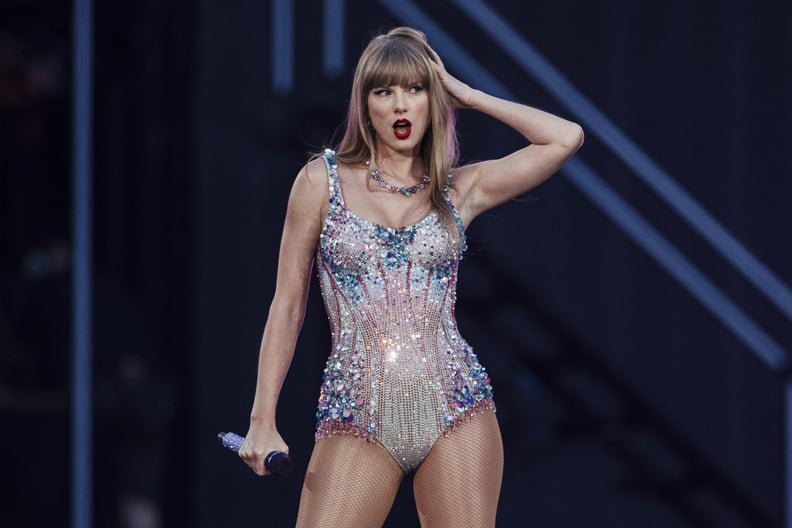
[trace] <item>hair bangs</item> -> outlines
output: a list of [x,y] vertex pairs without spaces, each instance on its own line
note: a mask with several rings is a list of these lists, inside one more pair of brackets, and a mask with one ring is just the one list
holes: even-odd
[[371,63],[366,76],[362,84],[366,92],[378,87],[399,86],[406,86],[411,83],[420,83],[427,88],[430,80],[429,65],[424,57],[417,53],[415,49],[397,41],[391,41],[381,49],[379,53],[371,58]]

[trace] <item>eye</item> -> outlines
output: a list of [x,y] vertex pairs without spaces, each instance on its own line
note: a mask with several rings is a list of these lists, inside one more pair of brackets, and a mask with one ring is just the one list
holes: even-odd
[[372,93],[376,96],[386,96],[391,94],[390,90],[385,88],[377,88],[372,90]]
[[417,85],[412,85],[409,89],[410,94],[415,94],[420,92],[424,89],[422,85],[420,84],[415,84]]

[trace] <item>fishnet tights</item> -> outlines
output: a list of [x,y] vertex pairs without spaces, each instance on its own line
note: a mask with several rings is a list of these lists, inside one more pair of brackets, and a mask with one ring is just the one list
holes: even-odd
[[422,528],[494,528],[503,470],[503,451],[501,437],[495,413],[488,411],[476,415],[469,422],[461,423],[449,436],[438,439],[416,472],[413,485],[418,513]]
[[[461,424],[447,437],[439,438],[415,474],[413,485],[418,513],[422,528],[494,528],[503,468],[503,450],[495,412],[484,412]],[[342,436],[328,436],[317,441],[308,468],[302,492],[297,522],[297,528],[380,528],[387,517],[404,474],[390,454],[382,446],[357,438]]]
[[296,526],[300,528],[378,528],[382,526],[389,512],[404,473],[388,451],[380,445],[368,442],[361,438],[340,435],[323,437],[316,442],[308,467],[303,487]]

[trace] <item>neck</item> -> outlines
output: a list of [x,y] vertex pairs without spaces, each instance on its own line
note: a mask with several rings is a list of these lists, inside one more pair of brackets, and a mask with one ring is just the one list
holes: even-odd
[[419,179],[425,174],[425,168],[423,160],[420,156],[413,152],[409,153],[397,152],[384,148],[378,152],[377,159],[371,162],[372,166],[380,169],[383,173],[395,178],[406,181],[410,181]]

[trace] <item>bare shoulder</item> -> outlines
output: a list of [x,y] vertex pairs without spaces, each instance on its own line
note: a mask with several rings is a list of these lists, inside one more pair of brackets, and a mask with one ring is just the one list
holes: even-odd
[[309,161],[298,171],[293,183],[289,200],[289,207],[290,213],[295,214],[304,219],[323,219],[328,207],[328,192],[329,187],[327,171],[325,163],[320,157]]
[[292,194],[298,193],[311,200],[323,200],[327,198],[329,186],[326,166],[324,161],[320,158],[315,158],[306,163],[298,172],[294,181],[292,190]]
[[299,185],[305,187],[304,191],[309,189],[311,190],[326,193],[328,186],[328,176],[325,162],[322,158],[318,157],[309,161],[302,167],[298,173],[295,181],[295,185]]

